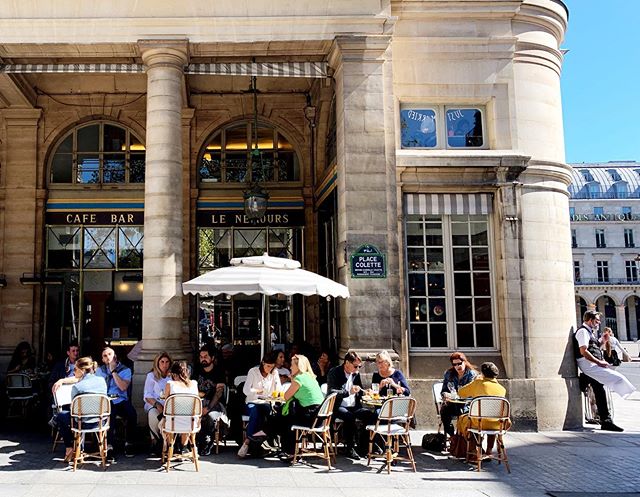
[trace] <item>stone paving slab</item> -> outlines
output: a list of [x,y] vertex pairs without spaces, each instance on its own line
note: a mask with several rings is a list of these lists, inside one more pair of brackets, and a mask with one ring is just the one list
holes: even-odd
[[586,493],[592,490],[585,479],[577,478],[588,467],[595,480],[606,482],[608,492],[637,492],[640,487],[640,473],[636,467],[640,458],[640,394],[636,393],[628,402],[614,396],[616,422],[625,427],[625,433],[610,433],[587,427],[577,432],[509,433],[505,440],[513,472],[509,475],[503,466],[493,462],[483,464],[483,471],[478,473],[470,466],[442,454],[424,451],[419,445],[423,432],[417,431],[412,434],[417,467],[415,474],[404,464],[394,467],[391,475],[377,473],[379,461],[368,468],[365,460],[357,463],[339,456],[335,470],[328,472],[321,460],[314,466],[299,465],[292,467],[274,459],[254,459],[240,460],[235,456],[236,448],[233,444],[221,449],[221,454],[201,458],[201,471],[197,474],[192,464],[185,463],[166,474],[158,459],[138,455],[131,459],[121,458],[104,471],[96,464],[87,464],[74,473],[62,460],[63,448],[52,453],[48,436],[5,431],[0,433],[0,497],[43,497],[113,497],[115,485],[120,497],[201,497],[212,492],[225,497],[273,497],[275,491],[279,497],[345,497],[364,492],[368,497],[424,497],[426,491],[430,497],[447,496],[507,496],[542,497],[549,491]]

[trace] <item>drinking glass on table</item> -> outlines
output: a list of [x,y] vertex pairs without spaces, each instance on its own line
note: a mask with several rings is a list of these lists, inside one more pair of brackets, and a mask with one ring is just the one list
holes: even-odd
[[375,395],[379,394],[379,391],[380,387],[379,383],[372,383],[371,388],[372,394]]

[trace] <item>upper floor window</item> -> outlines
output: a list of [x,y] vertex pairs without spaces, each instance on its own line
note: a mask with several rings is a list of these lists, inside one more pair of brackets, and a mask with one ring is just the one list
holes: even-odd
[[605,234],[605,230],[603,229],[596,229],[595,231],[596,245],[597,248],[604,248],[606,247]]
[[590,198],[600,198],[601,191],[600,184],[596,182],[592,182],[587,185],[587,190]]
[[573,260],[574,278],[574,282],[579,283],[581,280],[581,266],[580,261]]
[[407,106],[400,110],[401,148],[452,149],[487,148],[486,138],[484,134],[484,109],[479,107],[427,106]]
[[625,247],[628,248],[634,248],[635,246],[633,233],[633,229],[627,228],[624,229],[624,233]]
[[627,219],[630,220],[632,215],[632,208],[629,206],[623,206],[621,210],[622,215]]
[[596,216],[600,216],[604,215],[604,208],[602,207],[594,207],[593,210],[594,215]]
[[65,136],[57,145],[51,158],[49,180],[51,184],[112,184],[143,183],[145,179],[145,147],[140,139],[127,129],[118,125],[106,122],[100,122],[76,127]]
[[627,198],[628,196],[628,187],[627,183],[623,181],[619,181],[612,186],[612,188],[615,198]]
[[577,236],[576,229],[571,229],[571,236],[572,244],[572,248],[576,248],[578,247],[577,240]]
[[252,151],[254,147],[253,121],[243,121],[231,124],[213,134],[206,143],[199,155],[198,167],[200,182],[207,182],[238,183],[254,181],[261,182],[288,182],[300,180],[300,168],[297,154],[293,146],[288,139],[272,126],[258,123],[257,136],[259,156],[255,157]]
[[572,218],[574,217],[576,213],[575,211],[575,207],[570,207],[569,209],[570,217]]
[[625,261],[625,267],[627,283],[628,282],[638,283],[638,263],[634,260],[629,261]]
[[609,272],[608,261],[598,260],[596,261],[597,275],[597,279],[598,283],[609,283]]

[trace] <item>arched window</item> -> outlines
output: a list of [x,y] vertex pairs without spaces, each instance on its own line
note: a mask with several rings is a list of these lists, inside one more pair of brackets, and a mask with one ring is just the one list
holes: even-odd
[[50,161],[49,178],[50,184],[137,184],[145,182],[145,148],[141,140],[126,128],[107,122],[98,122],[76,127],[61,139],[56,146]]
[[274,127],[266,124],[259,123],[257,128],[259,158],[253,157],[251,153],[254,144],[252,120],[233,123],[214,133],[207,141],[200,153],[198,161],[199,178],[201,182],[210,183],[220,182],[224,183],[255,182],[291,182],[300,180],[300,170],[298,156],[290,141]]

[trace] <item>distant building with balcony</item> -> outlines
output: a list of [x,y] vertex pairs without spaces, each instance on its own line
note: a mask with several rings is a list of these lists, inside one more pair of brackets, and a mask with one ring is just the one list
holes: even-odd
[[610,162],[590,164],[573,164],[573,181],[569,187],[572,246],[576,300],[576,310],[579,323],[584,310],[595,308],[604,314],[606,325],[612,328],[622,341],[639,339],[640,318],[640,162]]

